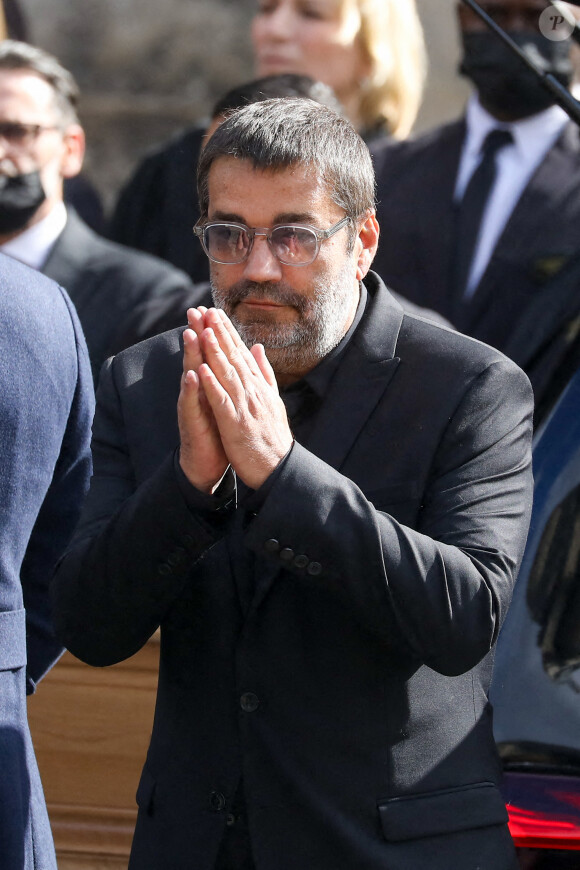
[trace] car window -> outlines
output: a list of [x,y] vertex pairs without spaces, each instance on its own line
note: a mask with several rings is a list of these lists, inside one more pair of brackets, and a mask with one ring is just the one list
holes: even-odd
[[576,669],[580,667],[580,487],[575,487],[553,511],[542,535],[528,582],[527,601],[533,618],[539,625],[539,641],[545,670],[555,680],[565,679]]

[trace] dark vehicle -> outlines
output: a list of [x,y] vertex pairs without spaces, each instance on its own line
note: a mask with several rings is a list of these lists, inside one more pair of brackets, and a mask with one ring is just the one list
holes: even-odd
[[528,543],[510,611],[499,637],[491,696],[494,707],[495,733],[505,771],[503,792],[510,818],[510,829],[516,843],[521,867],[530,870],[580,869],[580,371],[568,384],[557,405],[536,436],[534,451],[535,500]]

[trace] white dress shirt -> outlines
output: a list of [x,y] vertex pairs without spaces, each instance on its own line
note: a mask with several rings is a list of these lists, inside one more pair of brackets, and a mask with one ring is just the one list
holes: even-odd
[[64,229],[67,221],[67,215],[66,208],[63,202],[58,202],[45,218],[35,223],[11,240],[0,246],[1,252],[37,270],[42,269],[56,241]]
[[460,200],[471,177],[481,159],[481,148],[488,133],[495,128],[509,130],[513,137],[513,143],[502,148],[496,156],[497,175],[484,211],[478,240],[471,265],[466,291],[468,297],[473,294],[487,266],[493,251],[512,212],[533,174],[559,136],[567,122],[567,115],[561,108],[555,105],[528,118],[509,123],[499,122],[482,107],[475,94],[469,100],[466,113],[466,135],[464,140],[455,189],[455,202]]

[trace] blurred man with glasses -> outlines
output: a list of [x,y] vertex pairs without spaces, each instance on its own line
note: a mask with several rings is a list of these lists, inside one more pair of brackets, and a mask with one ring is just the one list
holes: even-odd
[[0,44],[0,250],[49,276],[66,288],[77,310],[86,337],[95,379],[117,336],[129,319],[136,304],[178,288],[189,289],[192,285],[184,274],[161,261],[104,240],[91,231],[76,213],[63,202],[63,184],[81,171],[85,148],[85,137],[77,115],[78,88],[72,76],[54,57],[35,47],[5,39]]
[[95,470],[83,518],[52,584],[60,636],[72,652],[92,665],[108,665],[130,656],[160,627],[161,651],[158,697],[151,743],[137,794],[139,809],[130,870],[298,870],[337,870],[401,868],[512,870],[514,857],[503,804],[487,694],[495,641],[507,609],[526,535],[531,496],[530,441],[532,403],[529,383],[519,368],[491,348],[403,310],[370,267],[380,233],[374,210],[374,173],[368,149],[347,120],[308,99],[275,99],[246,106],[228,117],[206,144],[197,172],[201,215],[196,230],[210,259],[215,307],[188,310],[189,327],[150,338],[110,360],[103,371],[93,442]]

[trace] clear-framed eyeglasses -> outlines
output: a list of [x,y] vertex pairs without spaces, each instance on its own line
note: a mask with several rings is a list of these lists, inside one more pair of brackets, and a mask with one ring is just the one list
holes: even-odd
[[251,253],[255,236],[264,236],[273,254],[282,264],[296,266],[307,266],[315,260],[319,252],[321,244],[349,223],[350,219],[345,217],[327,230],[321,230],[315,227],[295,224],[279,225],[271,228],[259,227],[252,228],[242,224],[220,221],[208,222],[194,227],[193,231],[198,237],[207,256],[216,263],[227,265],[243,263]]

